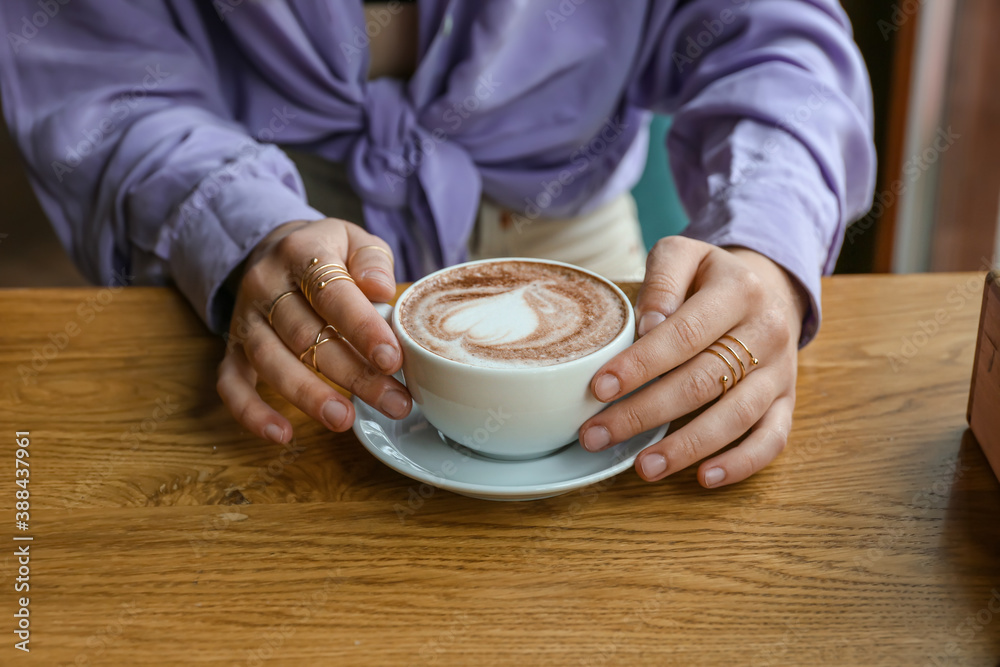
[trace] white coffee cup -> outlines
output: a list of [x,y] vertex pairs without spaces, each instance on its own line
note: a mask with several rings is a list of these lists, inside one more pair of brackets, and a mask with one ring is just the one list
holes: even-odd
[[[536,458],[554,452],[577,439],[579,426],[606,406],[592,395],[590,384],[597,370],[633,343],[635,334],[634,313],[628,298],[615,284],[590,271],[557,261],[517,258],[505,258],[475,261],[443,269],[417,281],[400,296],[395,308],[377,303],[398,338],[403,352],[403,381],[427,420],[442,433],[459,444],[489,457],[514,460]],[[400,324],[400,309],[410,294],[424,282],[443,273],[463,267],[488,262],[533,262],[564,267],[589,275],[606,285],[621,299],[627,313],[625,326],[611,341],[595,352],[563,363],[534,367],[501,368],[477,366],[443,357],[419,345]]]

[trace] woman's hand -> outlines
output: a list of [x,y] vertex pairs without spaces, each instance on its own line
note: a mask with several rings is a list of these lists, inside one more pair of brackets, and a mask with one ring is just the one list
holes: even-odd
[[[345,431],[353,424],[355,413],[350,401],[312,372],[313,359],[319,372],[393,419],[405,417],[411,410],[411,398],[403,385],[389,376],[402,366],[402,354],[393,332],[371,303],[390,301],[395,294],[392,259],[386,244],[354,224],[332,218],[311,223],[294,222],[281,226],[260,242],[248,259],[239,286],[226,353],[220,365],[217,388],[221,398],[237,420],[252,433],[278,443],[287,443],[292,437],[291,423],[262,399],[255,388],[262,379],[295,406],[332,431]],[[326,286],[319,288],[321,280],[310,280],[308,270],[332,263],[346,267],[350,280],[337,268],[326,269]],[[298,285],[305,273],[312,303],[308,301]]]
[[[797,346],[807,298],[783,269],[761,254],[742,248],[724,249],[680,236],[662,239],[648,256],[646,277],[635,305],[640,339],[597,372],[590,388],[600,401],[610,402],[653,380],[647,387],[588,420],[580,429],[581,442],[587,450],[598,451],[716,402],[691,422],[640,453],[635,468],[646,481],[657,481],[712,455],[751,431],[739,445],[700,464],[697,478],[705,488],[737,483],[768,465],[784,448],[791,427],[797,369]],[[726,357],[730,363],[705,350],[711,346]],[[755,365],[746,349],[760,361]],[[722,376],[728,380],[724,391]]]

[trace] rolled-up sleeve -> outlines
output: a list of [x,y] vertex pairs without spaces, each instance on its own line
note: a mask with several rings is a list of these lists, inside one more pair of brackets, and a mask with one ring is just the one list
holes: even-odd
[[10,52],[0,59],[3,106],[8,125],[25,159],[32,184],[59,237],[85,275],[94,282],[175,283],[213,330],[222,332],[228,323],[227,299],[219,293],[224,281],[265,234],[286,221],[324,217],[306,203],[304,188],[292,162],[277,148],[257,143],[233,117],[220,88],[211,53],[196,52],[184,31],[204,30],[204,16],[193,4],[112,0],[89,3],[50,3],[58,10],[46,20],[31,23],[40,6],[32,0],[11,0],[0,5],[0,26],[10,42]]
[[847,224],[867,211],[873,196],[876,164],[872,135],[871,90],[866,68],[852,37],[848,19],[836,0],[694,0],[676,3],[654,3],[648,29],[656,33],[648,52],[642,55],[634,100],[637,104],[675,115],[667,143],[673,172],[691,223],[685,234],[714,244],[746,247],[766,255],[787,270],[809,292],[810,306],[803,323],[802,346],[814,337],[820,322],[820,275],[833,271]]

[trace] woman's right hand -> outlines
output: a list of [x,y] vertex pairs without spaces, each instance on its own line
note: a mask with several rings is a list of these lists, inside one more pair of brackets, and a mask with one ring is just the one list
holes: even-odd
[[[404,386],[390,376],[402,366],[402,353],[393,331],[371,303],[389,301],[396,295],[392,256],[385,242],[353,224],[336,218],[312,222],[293,222],[280,226],[259,243],[249,257],[239,284],[226,352],[219,368],[217,390],[236,420],[254,434],[281,444],[292,439],[292,424],[262,399],[256,387],[260,379],[298,408],[334,432],[348,430],[356,415],[351,402],[311,370],[312,351],[299,361],[322,334],[334,338],[314,349],[317,371],[390,417],[398,420],[409,414],[413,402]],[[311,289],[312,305],[300,290],[299,282],[315,257],[322,264],[344,265],[352,278],[329,281],[323,289]],[[278,297],[287,292],[293,292],[276,303]],[[327,329],[329,323],[342,338]],[[273,303],[272,323],[267,321]]]

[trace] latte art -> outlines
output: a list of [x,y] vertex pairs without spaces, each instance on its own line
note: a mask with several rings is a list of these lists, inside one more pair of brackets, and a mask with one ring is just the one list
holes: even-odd
[[508,368],[554,365],[585,356],[605,346],[619,334],[628,318],[625,307],[617,293],[602,282],[582,272],[560,266],[534,262],[500,261],[472,265],[445,272],[420,285],[406,300],[400,313],[402,327],[419,345],[443,357],[471,365]]

